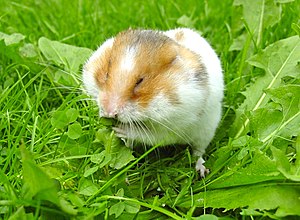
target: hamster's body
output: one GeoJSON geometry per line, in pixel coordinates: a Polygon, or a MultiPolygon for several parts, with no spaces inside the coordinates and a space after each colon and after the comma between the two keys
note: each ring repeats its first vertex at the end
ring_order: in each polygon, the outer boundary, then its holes
{"type": "Polygon", "coordinates": [[[186,29],[176,29],[165,32],[146,30],[127,30],[104,42],[85,64],[83,72],[83,82],[88,93],[94,97],[100,108],[100,116],[107,117],[115,117],[121,124],[116,130],[119,136],[149,145],[160,144],[164,145],[177,144],[187,144],[192,146],[194,155],[199,157],[195,167],[204,176],[205,171],[202,156],[213,137],[221,117],[221,104],[223,97],[223,78],[221,66],[219,59],[208,43],[194,31],[186,29]]]}

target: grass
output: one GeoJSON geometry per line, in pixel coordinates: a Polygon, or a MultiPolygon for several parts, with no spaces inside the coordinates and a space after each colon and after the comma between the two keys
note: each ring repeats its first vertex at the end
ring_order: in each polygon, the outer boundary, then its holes
{"type": "MultiPolygon", "coordinates": [[[[261,182],[276,194],[278,200],[292,201],[291,197],[283,198],[286,192],[281,189],[287,187],[292,199],[293,192],[299,192],[298,173],[291,177],[287,174],[286,161],[299,166],[296,151],[300,146],[296,125],[293,135],[285,136],[277,131],[299,117],[299,108],[292,112],[293,116],[280,125],[278,129],[269,132],[268,139],[260,137],[272,119],[262,126],[250,115],[265,110],[270,115],[278,113],[279,104],[271,101],[255,108],[251,113],[239,114],[243,102],[250,103],[252,92],[249,97],[242,95],[264,74],[262,70],[247,62],[253,55],[263,53],[263,49],[281,40],[299,33],[299,0],[281,5],[282,12],[277,18],[270,15],[271,22],[277,20],[272,26],[265,23],[258,35],[251,31],[251,19],[247,20],[241,6],[233,6],[233,1],[203,1],[191,0],[183,2],[173,0],[169,1],[57,1],[6,1],[0,0],[0,32],[7,34],[21,33],[25,37],[21,44],[6,46],[0,41],[0,194],[0,219],[113,219],[119,216],[119,219],[194,219],[206,213],[212,218],[245,219],[279,218],[280,216],[269,200],[272,196],[268,194],[256,195],[255,184],[261,182]],[[56,77],[59,71],[66,71],[65,67],[47,58],[41,50],[39,39],[43,37],[66,44],[95,49],[106,39],[127,28],[147,28],[165,30],[180,26],[187,26],[201,31],[203,36],[214,46],[222,61],[226,86],[222,121],[215,138],[207,150],[207,165],[213,171],[204,179],[200,179],[193,167],[195,160],[191,157],[189,149],[161,147],[155,146],[144,149],[136,149],[133,153],[122,144],[111,132],[111,121],[98,118],[97,106],[85,95],[81,92],[81,87],[69,78],[60,85],[56,77]],[[233,179],[240,173],[244,181],[237,192],[253,192],[253,201],[236,197],[227,190],[234,188],[239,180],[233,179]],[[238,117],[242,120],[245,115],[249,118],[250,128],[245,127],[241,132],[232,131],[238,117]],[[28,45],[25,50],[36,54],[25,59],[17,55],[23,45],[28,45]],[[254,199],[266,201],[262,207],[253,206],[254,199]],[[230,201],[228,206],[222,204],[222,199],[230,201]],[[251,172],[255,175],[248,180],[246,175],[251,172]],[[264,176],[259,176],[268,169],[271,171],[264,176]],[[239,48],[232,51],[233,42],[239,48]],[[215,197],[214,192],[218,192],[221,198],[215,197]],[[242,39],[242,44],[234,39],[242,39]],[[33,46],[32,50],[27,48],[33,46]]],[[[295,69],[295,75],[282,78],[282,85],[296,88],[299,83],[299,71],[295,69]]],[[[278,203],[284,213],[289,213],[284,203],[278,203]]],[[[298,214],[291,205],[292,215],[298,214]]],[[[79,69],[75,74],[80,74],[79,69]]]]}

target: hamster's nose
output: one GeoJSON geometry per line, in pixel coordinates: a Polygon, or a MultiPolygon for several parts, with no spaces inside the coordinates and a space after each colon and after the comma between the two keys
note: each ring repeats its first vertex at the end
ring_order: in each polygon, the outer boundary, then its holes
{"type": "Polygon", "coordinates": [[[105,111],[101,111],[101,117],[112,118],[117,118],[118,114],[117,115],[117,111],[107,111],[103,110],[105,111]]]}
{"type": "Polygon", "coordinates": [[[118,115],[116,112],[109,112],[107,115],[108,118],[115,118],[116,119],[118,115]]]}
{"type": "Polygon", "coordinates": [[[118,107],[116,105],[109,103],[106,104],[108,105],[103,105],[102,117],[111,118],[117,118],[118,114],[118,107]]]}
{"type": "Polygon", "coordinates": [[[103,117],[112,118],[117,118],[120,108],[120,102],[118,97],[113,95],[109,95],[111,96],[103,96],[101,102],[102,109],[103,111],[103,117]]]}

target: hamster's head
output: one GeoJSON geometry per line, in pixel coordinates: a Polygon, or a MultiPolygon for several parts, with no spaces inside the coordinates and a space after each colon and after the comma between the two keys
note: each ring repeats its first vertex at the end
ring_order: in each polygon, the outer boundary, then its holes
{"type": "Polygon", "coordinates": [[[83,79],[87,92],[94,97],[100,108],[100,116],[114,118],[124,123],[129,123],[137,121],[153,120],[158,121],[162,118],[168,117],[174,110],[174,106],[180,105],[184,98],[182,96],[178,88],[187,84],[197,78],[195,74],[200,67],[198,63],[199,57],[188,50],[183,48],[170,38],[159,32],[147,30],[128,30],[119,34],[114,38],[109,39],[103,44],[99,48],[86,63],[83,69],[83,79]]]}

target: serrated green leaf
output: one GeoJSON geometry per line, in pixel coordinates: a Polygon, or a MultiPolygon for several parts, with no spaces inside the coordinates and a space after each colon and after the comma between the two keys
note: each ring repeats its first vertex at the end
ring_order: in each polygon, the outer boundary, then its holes
{"type": "Polygon", "coordinates": [[[131,213],[135,213],[139,212],[140,208],[140,205],[135,203],[132,201],[124,201],[125,209],[126,212],[131,213]]]}
{"type": "Polygon", "coordinates": [[[76,193],[77,194],[73,193],[71,193],[71,192],[67,194],[67,197],[74,206],[78,207],[82,207],[86,204],[85,203],[80,196],[76,193]]]}
{"type": "Polygon", "coordinates": [[[272,44],[262,51],[262,52],[255,55],[247,61],[252,65],[263,69],[270,78],[266,83],[268,89],[278,86],[281,82],[282,77],[287,76],[292,76],[294,77],[299,76],[299,68],[296,67],[300,59],[299,57],[300,51],[300,41],[299,36],[294,36],[278,41],[272,44]]]}
{"type": "Polygon", "coordinates": [[[99,168],[101,168],[110,163],[111,159],[112,159],[112,155],[105,150],[101,152],[102,153],[92,155],[91,158],[91,162],[98,164],[99,168]]]}
{"type": "Polygon", "coordinates": [[[96,140],[94,141],[99,142],[102,144],[105,144],[110,137],[111,132],[112,131],[107,128],[103,128],[99,129],[96,133],[96,140]]]}
{"type": "Polygon", "coordinates": [[[230,170],[236,169],[237,165],[237,164],[241,163],[241,160],[248,155],[253,152],[259,151],[264,147],[262,143],[259,140],[252,137],[246,135],[232,141],[230,145],[228,146],[221,147],[217,150],[211,155],[206,163],[207,167],[211,169],[212,171],[217,173],[217,171],[221,170],[225,167],[230,170]],[[235,151],[239,150],[239,152],[235,151]],[[236,156],[233,155],[236,154],[236,156]]]}
{"type": "Polygon", "coordinates": [[[113,215],[114,214],[116,219],[117,218],[123,213],[123,212],[125,208],[125,204],[123,202],[119,202],[110,207],[109,211],[109,215],[113,215]]]}
{"type": "Polygon", "coordinates": [[[112,159],[110,163],[110,167],[114,168],[115,169],[119,169],[127,165],[130,161],[134,160],[134,158],[132,154],[132,151],[128,148],[124,146],[115,146],[112,153],[112,159]]]}
{"type": "Polygon", "coordinates": [[[24,183],[28,186],[29,192],[28,196],[31,198],[34,197],[37,199],[50,201],[51,202],[57,205],[59,205],[59,200],[56,187],[55,182],[46,175],[42,170],[42,169],[37,166],[33,160],[30,154],[25,148],[26,147],[21,147],[22,162],[23,170],[24,183]]]}
{"type": "Polygon", "coordinates": [[[265,139],[265,141],[275,136],[282,136],[287,137],[298,136],[300,133],[300,85],[287,85],[275,89],[271,89],[267,90],[267,94],[270,95],[271,99],[282,106],[283,119],[282,122],[275,131],[269,134],[265,139]]]}
{"type": "Polygon", "coordinates": [[[247,149],[252,151],[259,150],[263,147],[262,146],[263,143],[257,139],[251,136],[246,135],[232,141],[232,147],[236,149],[237,148],[247,148],[247,149]]]}
{"type": "Polygon", "coordinates": [[[232,44],[231,45],[229,49],[229,51],[242,50],[242,49],[245,45],[247,40],[247,34],[245,34],[247,33],[243,34],[234,39],[232,44]]]}
{"type": "Polygon", "coordinates": [[[82,132],[82,128],[80,124],[81,123],[76,122],[68,126],[68,130],[67,134],[69,138],[73,139],[77,139],[81,136],[82,132]]]}
{"type": "Polygon", "coordinates": [[[260,108],[262,109],[258,109],[253,112],[250,118],[250,130],[253,131],[255,137],[257,137],[260,141],[264,142],[267,137],[273,132],[276,131],[282,122],[283,118],[283,116],[282,112],[276,109],[264,108],[260,108]]]}
{"type": "Polygon", "coordinates": [[[93,154],[90,159],[91,161],[92,162],[98,164],[99,164],[103,161],[105,154],[105,153],[103,150],[102,152],[97,154],[93,154]]]}
{"type": "Polygon", "coordinates": [[[94,167],[90,168],[85,171],[83,176],[86,177],[90,176],[91,175],[96,172],[99,168],[97,165],[96,167],[94,167]]]}
{"type": "Polygon", "coordinates": [[[249,111],[254,111],[265,106],[269,99],[269,97],[265,92],[266,89],[271,89],[279,87],[281,83],[281,79],[284,77],[289,76],[295,77],[300,75],[299,69],[297,65],[300,60],[300,41],[299,36],[295,36],[276,42],[268,47],[260,53],[250,58],[248,61],[251,65],[261,68],[265,70],[265,75],[260,77],[243,93],[246,98],[242,105],[236,110],[236,119],[231,128],[230,134],[236,138],[239,137],[248,132],[249,128],[249,117],[246,117],[246,113],[249,111]]]}
{"type": "Polygon", "coordinates": [[[274,0],[235,0],[233,5],[242,5],[243,7],[243,17],[252,36],[255,40],[255,42],[257,45],[261,43],[262,33],[265,28],[270,27],[277,23],[280,20],[281,16],[281,5],[274,2],[274,0]]]}
{"type": "MultiPolygon", "coordinates": [[[[276,162],[278,170],[288,179],[291,179],[289,180],[300,182],[300,166],[296,163],[292,165],[289,162],[284,152],[281,150],[274,147],[271,147],[272,152],[276,162]]],[[[298,151],[297,153],[299,153],[298,151]]]]}
{"type": "Polygon", "coordinates": [[[283,180],[284,178],[277,169],[276,162],[272,160],[262,152],[256,151],[252,158],[251,162],[245,167],[237,166],[232,172],[228,172],[227,174],[220,177],[208,186],[208,188],[221,188],[244,185],[253,184],[266,181],[273,180],[283,180]]]}
{"type": "Polygon", "coordinates": [[[94,203],[90,205],[90,207],[94,207],[98,210],[95,212],[94,211],[94,216],[96,216],[102,213],[106,210],[107,210],[108,204],[107,206],[108,202],[106,201],[99,203],[94,203]]]}
{"type": "MultiPolygon", "coordinates": [[[[193,204],[198,207],[202,207],[223,208],[228,210],[233,209],[247,207],[248,209],[265,210],[276,210],[275,216],[280,217],[291,215],[300,215],[300,199],[299,201],[300,193],[300,185],[275,185],[273,183],[269,184],[258,184],[224,189],[210,190],[193,195],[193,204]]],[[[179,207],[190,208],[191,206],[191,199],[189,198],[178,205],[179,207]]]]}
{"type": "Polygon", "coordinates": [[[82,178],[79,182],[78,193],[86,196],[90,196],[95,194],[98,190],[98,186],[91,181],[85,178],[82,178]]]}
{"type": "Polygon", "coordinates": [[[42,36],[38,41],[38,46],[40,50],[47,60],[54,63],[55,65],[60,67],[55,71],[47,70],[48,77],[57,83],[70,87],[76,87],[80,85],[80,80],[77,79],[81,77],[78,74],[81,65],[91,56],[92,50],[86,48],[78,47],[66,44],[61,43],[57,41],[52,41],[42,36]]]}
{"type": "Polygon", "coordinates": [[[214,153],[213,157],[211,156],[206,163],[206,166],[210,168],[211,170],[216,171],[222,169],[232,155],[231,155],[233,151],[234,150],[230,147],[226,146],[220,148],[215,152],[214,153]]]}
{"type": "Polygon", "coordinates": [[[60,198],[60,206],[62,210],[66,213],[70,214],[71,215],[76,215],[78,212],[78,210],[69,202],[62,198],[60,198]]]}
{"type": "Polygon", "coordinates": [[[109,129],[103,128],[104,129],[99,129],[99,130],[96,134],[96,141],[98,141],[103,144],[104,144],[105,148],[105,151],[101,152],[98,156],[99,157],[98,161],[102,161],[102,157],[104,157],[108,158],[104,161],[108,161],[109,158],[109,166],[115,169],[119,169],[123,167],[133,160],[134,158],[131,150],[123,145],[119,138],[116,137],[109,129]]]}

